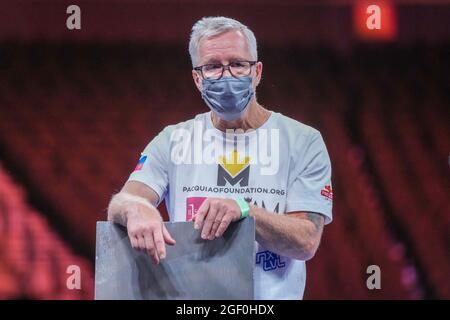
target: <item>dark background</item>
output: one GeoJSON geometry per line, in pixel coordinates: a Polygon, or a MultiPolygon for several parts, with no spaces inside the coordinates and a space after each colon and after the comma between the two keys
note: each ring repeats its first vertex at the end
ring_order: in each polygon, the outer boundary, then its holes
{"type": "Polygon", "coordinates": [[[449,109],[450,1],[385,1],[383,5],[393,8],[395,32],[383,39],[359,33],[354,17],[362,1],[277,1],[273,0],[169,1],[92,1],[0,1],[0,299],[93,299],[95,222],[106,218],[105,210],[112,193],[119,190],[136,164],[139,154],[152,137],[167,125],[182,121],[207,110],[191,79],[191,66],[187,48],[191,26],[202,16],[225,15],[239,20],[254,30],[258,43],[260,60],[264,63],[263,80],[258,89],[258,100],[267,107],[318,128],[325,139],[333,164],[334,222],[325,228],[322,244],[315,258],[308,262],[305,299],[450,299],[450,260],[449,247],[450,207],[449,192],[450,116],[449,109]],[[75,3],[81,7],[81,30],[69,31],[66,27],[66,7],[75,3]],[[366,269],[371,263],[381,267],[381,290],[368,290],[366,269]],[[79,265],[82,275],[82,290],[67,290],[68,265],[79,265]]]}

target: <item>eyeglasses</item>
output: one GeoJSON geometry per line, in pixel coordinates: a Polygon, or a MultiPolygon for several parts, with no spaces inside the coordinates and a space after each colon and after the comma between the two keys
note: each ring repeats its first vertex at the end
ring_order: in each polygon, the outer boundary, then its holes
{"type": "Polygon", "coordinates": [[[233,77],[237,78],[247,76],[249,76],[251,72],[251,67],[256,64],[257,61],[234,61],[227,65],[224,65],[219,63],[211,64],[207,64],[200,66],[194,67],[194,70],[199,71],[203,79],[210,80],[217,80],[221,78],[227,69],[233,77]]]}

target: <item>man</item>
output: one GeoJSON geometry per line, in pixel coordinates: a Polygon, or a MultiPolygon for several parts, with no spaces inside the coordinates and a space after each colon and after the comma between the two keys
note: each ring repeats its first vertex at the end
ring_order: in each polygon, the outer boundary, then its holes
{"type": "Polygon", "coordinates": [[[194,82],[211,111],[198,115],[193,119],[167,127],[149,143],[143,152],[136,168],[120,192],[112,197],[108,210],[108,219],[126,226],[133,248],[147,251],[156,264],[166,257],[165,245],[177,245],[168,232],[156,207],[165,198],[171,221],[194,221],[194,226],[206,241],[221,237],[230,224],[249,215],[256,220],[257,253],[254,278],[256,299],[302,299],[306,275],[305,262],[313,257],[319,245],[324,225],[332,221],[331,165],[324,141],[318,131],[283,115],[266,109],[257,102],[255,91],[261,79],[263,66],[258,60],[256,40],[252,31],[238,21],[223,17],[208,17],[200,20],[193,26],[189,46],[189,50],[193,66],[192,74],[194,82]]]}

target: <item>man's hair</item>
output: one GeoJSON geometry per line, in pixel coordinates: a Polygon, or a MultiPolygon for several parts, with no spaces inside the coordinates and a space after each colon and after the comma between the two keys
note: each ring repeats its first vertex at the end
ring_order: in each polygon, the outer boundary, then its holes
{"type": "Polygon", "coordinates": [[[189,45],[189,52],[193,66],[195,67],[198,62],[198,47],[199,43],[202,38],[208,38],[228,32],[228,31],[237,30],[242,32],[246,39],[252,59],[256,60],[258,59],[256,39],[253,32],[248,27],[236,20],[231,18],[219,16],[220,17],[204,17],[195,23],[192,28],[189,45]]]}

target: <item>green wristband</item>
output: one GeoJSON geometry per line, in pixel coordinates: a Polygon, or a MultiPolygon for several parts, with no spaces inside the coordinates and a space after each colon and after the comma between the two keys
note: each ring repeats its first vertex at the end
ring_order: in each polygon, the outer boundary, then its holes
{"type": "Polygon", "coordinates": [[[237,199],[236,201],[238,205],[239,206],[241,211],[241,215],[240,219],[243,219],[249,216],[250,208],[247,202],[243,199],[237,199]]]}

